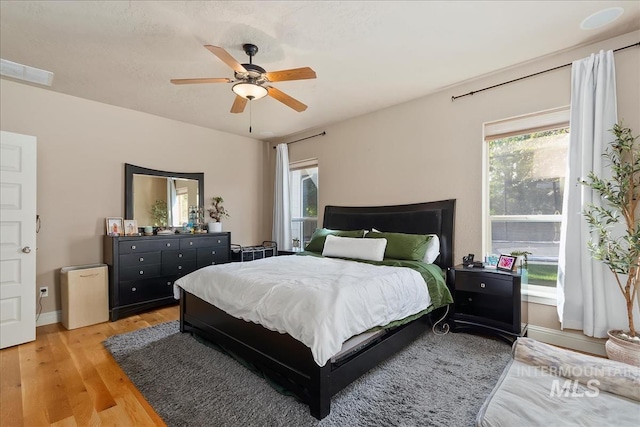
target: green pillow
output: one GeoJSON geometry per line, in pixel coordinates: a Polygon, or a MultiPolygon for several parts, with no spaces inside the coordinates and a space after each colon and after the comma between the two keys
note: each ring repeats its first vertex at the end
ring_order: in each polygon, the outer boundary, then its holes
{"type": "Polygon", "coordinates": [[[331,234],[336,236],[343,237],[362,238],[364,235],[364,230],[356,230],[348,231],[334,230],[324,228],[320,229],[316,229],[311,238],[311,239],[305,248],[305,251],[315,252],[322,253],[327,235],[331,234]]]}
{"type": "Polygon", "coordinates": [[[372,232],[366,234],[365,238],[387,238],[387,244],[384,257],[394,259],[404,260],[423,261],[425,254],[427,250],[429,242],[433,236],[426,235],[384,232],[372,232]]]}

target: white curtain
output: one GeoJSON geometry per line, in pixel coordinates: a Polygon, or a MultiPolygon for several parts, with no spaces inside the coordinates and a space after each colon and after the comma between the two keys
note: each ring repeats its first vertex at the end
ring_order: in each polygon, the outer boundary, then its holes
{"type": "Polygon", "coordinates": [[[592,258],[587,246],[590,236],[589,228],[582,214],[588,203],[600,204],[599,197],[593,194],[592,189],[577,183],[581,179],[585,179],[590,171],[601,177],[610,176],[609,168],[601,155],[614,137],[610,131],[617,120],[615,72],[613,50],[593,54],[587,58],[572,63],[572,75],[570,129],[570,141],[567,178],[564,195],[557,290],[558,294],[558,315],[563,328],[582,330],[587,336],[606,337],[608,329],[617,328],[626,329],[626,313],[623,296],[617,288],[614,276],[603,263],[592,258]]]}
{"type": "Polygon", "coordinates": [[[272,238],[277,244],[278,248],[285,249],[291,249],[292,242],[291,239],[291,222],[290,199],[289,167],[288,150],[288,145],[283,143],[277,146],[275,179],[274,192],[274,204],[272,238]]]}
{"type": "Polygon", "coordinates": [[[168,202],[167,211],[168,215],[167,220],[167,225],[171,227],[172,226],[178,226],[182,224],[176,224],[176,219],[180,218],[179,207],[177,201],[177,193],[175,181],[171,178],[167,178],[167,198],[168,202]]]}

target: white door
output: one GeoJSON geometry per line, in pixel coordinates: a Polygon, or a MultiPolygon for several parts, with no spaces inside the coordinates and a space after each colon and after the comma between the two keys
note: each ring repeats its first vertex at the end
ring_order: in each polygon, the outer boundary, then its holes
{"type": "Polygon", "coordinates": [[[0,131],[0,349],[35,340],[36,268],[36,137],[0,131]]]}

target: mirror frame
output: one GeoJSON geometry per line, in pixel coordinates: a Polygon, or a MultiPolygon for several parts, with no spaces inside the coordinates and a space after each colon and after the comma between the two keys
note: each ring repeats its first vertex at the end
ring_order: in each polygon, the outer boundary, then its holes
{"type": "Polygon", "coordinates": [[[171,178],[178,178],[194,180],[198,180],[198,206],[203,207],[204,205],[204,173],[186,173],[163,171],[146,168],[125,163],[125,219],[133,219],[134,212],[133,193],[133,178],[134,174],[171,178]]]}

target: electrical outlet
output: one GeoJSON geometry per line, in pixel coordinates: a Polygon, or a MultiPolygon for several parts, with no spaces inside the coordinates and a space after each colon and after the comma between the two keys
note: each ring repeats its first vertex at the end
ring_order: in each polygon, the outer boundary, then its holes
{"type": "Polygon", "coordinates": [[[46,286],[42,286],[44,287],[40,287],[40,296],[43,297],[48,297],[48,287],[46,286]]]}

